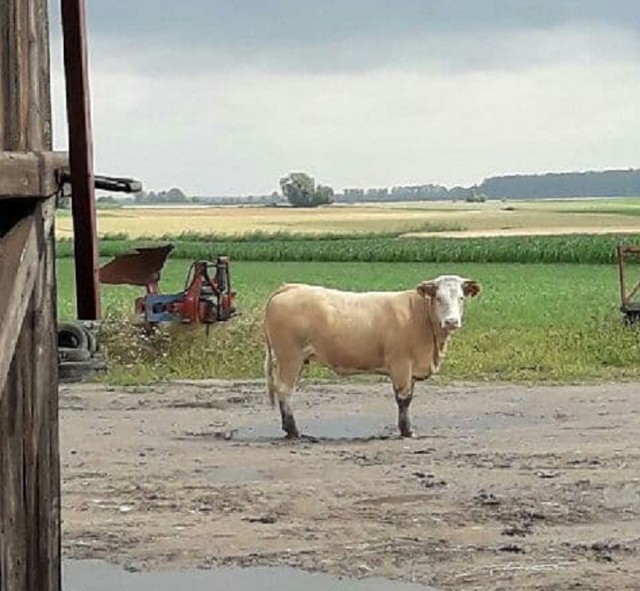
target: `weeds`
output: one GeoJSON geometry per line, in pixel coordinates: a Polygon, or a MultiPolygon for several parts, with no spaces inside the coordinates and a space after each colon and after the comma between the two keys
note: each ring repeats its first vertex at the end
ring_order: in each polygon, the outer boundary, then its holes
{"type": "MultiPolygon", "coordinates": [[[[549,329],[536,328],[525,331],[514,329],[499,329],[483,326],[463,331],[454,337],[441,372],[442,380],[507,381],[550,383],[607,379],[620,380],[640,377],[640,331],[623,328],[613,317],[602,321],[593,320],[586,325],[549,329]]],[[[132,385],[172,379],[263,379],[264,345],[260,315],[253,311],[249,316],[240,317],[227,324],[213,327],[208,337],[204,330],[169,327],[147,331],[137,328],[126,319],[110,316],[104,323],[102,346],[108,360],[109,370],[107,381],[121,385],[132,385]]],[[[304,373],[308,377],[331,377],[331,371],[313,365],[304,373]]]]}

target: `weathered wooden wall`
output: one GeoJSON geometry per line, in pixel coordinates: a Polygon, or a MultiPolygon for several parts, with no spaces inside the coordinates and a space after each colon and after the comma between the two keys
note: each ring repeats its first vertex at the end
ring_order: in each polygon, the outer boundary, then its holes
{"type": "Polygon", "coordinates": [[[54,236],[54,200],[51,196],[55,183],[52,164],[47,3],[43,0],[0,0],[0,195],[0,591],[60,591],[60,481],[59,468],[54,236]]]}
{"type": "Polygon", "coordinates": [[[1,0],[0,5],[0,109],[2,113],[0,117],[0,146],[6,151],[51,150],[51,115],[49,54],[47,4],[47,0],[1,0]]]}
{"type": "MultiPolygon", "coordinates": [[[[60,503],[58,429],[57,366],[56,348],[54,253],[51,229],[44,231],[51,213],[40,201],[35,207],[34,213],[25,217],[0,241],[0,257],[3,262],[3,270],[14,270],[12,260],[17,250],[22,263],[14,275],[12,285],[18,287],[31,285],[31,293],[21,297],[12,292],[9,307],[6,299],[0,307],[5,313],[1,335],[14,317],[24,316],[14,335],[16,342],[0,401],[0,551],[0,591],[47,590],[57,591],[60,587],[59,563],[60,559],[60,503]]],[[[3,361],[11,349],[4,347],[2,353],[3,361]]]]}

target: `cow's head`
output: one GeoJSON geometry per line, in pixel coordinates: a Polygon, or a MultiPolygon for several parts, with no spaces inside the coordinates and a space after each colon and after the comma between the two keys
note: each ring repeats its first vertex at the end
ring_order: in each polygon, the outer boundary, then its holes
{"type": "Polygon", "coordinates": [[[474,297],[480,293],[481,285],[475,281],[455,275],[442,275],[434,279],[426,281],[417,286],[417,291],[424,297],[428,299],[434,308],[437,320],[442,328],[449,333],[461,327],[462,323],[463,307],[465,297],[474,297]]]}

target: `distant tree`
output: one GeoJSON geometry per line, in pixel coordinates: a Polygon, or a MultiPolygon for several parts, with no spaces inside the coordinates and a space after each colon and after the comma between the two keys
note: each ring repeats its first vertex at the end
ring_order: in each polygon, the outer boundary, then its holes
{"type": "Polygon", "coordinates": [[[473,191],[471,188],[467,188],[460,186],[455,186],[448,191],[448,195],[450,199],[457,200],[464,200],[473,199],[473,191]]]}
{"type": "Polygon", "coordinates": [[[161,191],[157,193],[153,191],[148,192],[141,191],[134,194],[134,202],[137,204],[149,204],[172,203],[185,204],[189,202],[190,200],[181,189],[173,187],[167,191],[161,191]]]}
{"type": "Polygon", "coordinates": [[[487,198],[485,194],[478,191],[477,186],[472,187],[467,190],[471,193],[465,197],[465,202],[477,203],[481,203],[486,202],[487,198]]]}
{"type": "Polygon", "coordinates": [[[315,207],[333,202],[334,192],[331,187],[320,185],[316,188],[314,179],[306,173],[298,172],[293,172],[288,175],[280,179],[280,184],[283,195],[293,207],[315,207]]]}
{"type": "Polygon", "coordinates": [[[172,203],[187,203],[188,199],[184,192],[180,189],[175,187],[166,192],[166,198],[167,202],[172,203]]]}
{"type": "Polygon", "coordinates": [[[119,207],[120,205],[116,199],[116,198],[110,195],[102,196],[98,198],[96,203],[97,207],[103,209],[110,208],[119,207]]]}
{"type": "Polygon", "coordinates": [[[328,204],[333,203],[334,199],[334,191],[332,187],[323,185],[318,185],[316,189],[316,199],[322,204],[328,204]]]}
{"type": "Polygon", "coordinates": [[[314,205],[315,185],[314,179],[305,173],[294,172],[280,179],[280,186],[283,194],[292,206],[299,207],[311,207],[314,205]]]}

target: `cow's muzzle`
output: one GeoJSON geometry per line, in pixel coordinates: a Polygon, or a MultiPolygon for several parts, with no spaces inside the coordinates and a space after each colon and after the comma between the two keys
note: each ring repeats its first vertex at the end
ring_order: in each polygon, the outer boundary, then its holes
{"type": "Polygon", "coordinates": [[[448,318],[444,320],[443,319],[442,326],[443,328],[448,331],[452,331],[457,329],[461,327],[461,323],[459,319],[453,318],[448,318]]]}

